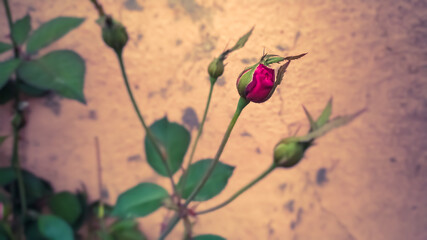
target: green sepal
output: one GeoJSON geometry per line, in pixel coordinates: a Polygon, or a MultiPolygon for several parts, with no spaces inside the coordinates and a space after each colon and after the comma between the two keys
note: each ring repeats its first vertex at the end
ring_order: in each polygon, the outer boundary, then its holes
{"type": "Polygon", "coordinates": [[[327,104],[319,117],[316,122],[317,127],[321,127],[322,126],[326,123],[328,122],[332,112],[332,103],[333,99],[331,98],[330,98],[327,104]]]}
{"type": "Polygon", "coordinates": [[[249,68],[247,68],[239,75],[238,80],[237,88],[239,93],[241,97],[245,98],[246,96],[246,89],[249,84],[253,79],[253,75],[255,71],[259,64],[259,63],[252,66],[249,68]]]}

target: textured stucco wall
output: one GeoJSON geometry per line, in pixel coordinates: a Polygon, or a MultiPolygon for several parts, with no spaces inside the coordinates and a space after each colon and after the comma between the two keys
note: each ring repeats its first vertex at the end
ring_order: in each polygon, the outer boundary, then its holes
{"type": "MultiPolygon", "coordinates": [[[[192,108],[200,119],[203,111],[209,85],[206,68],[210,60],[254,25],[255,30],[246,47],[230,55],[225,73],[216,87],[204,133],[196,155],[197,159],[213,156],[239,99],[235,87],[235,79],[242,69],[259,58],[263,51],[284,55],[310,52],[304,58],[292,63],[278,92],[266,103],[249,105],[240,118],[222,157],[222,161],[237,166],[233,176],[224,192],[209,203],[199,204],[199,210],[222,201],[270,164],[273,147],[279,139],[293,133],[301,125],[301,134],[307,127],[301,103],[317,115],[330,96],[334,96],[334,115],[345,114],[367,107],[368,111],[353,123],[324,137],[308,152],[304,161],[291,170],[278,170],[229,206],[211,214],[199,217],[195,233],[218,233],[229,239],[267,239],[422,240],[427,238],[427,1],[327,1],[289,0],[275,1],[127,0],[123,1],[103,0],[104,7],[126,25],[131,39],[123,54],[131,83],[146,120],[150,123],[166,114],[171,121],[183,123],[192,130],[193,140],[196,133],[195,122],[188,108],[192,108]]],[[[101,145],[104,183],[109,202],[114,203],[118,194],[142,181],[152,181],[169,188],[168,180],[155,175],[146,162],[142,143],[144,135],[125,90],[115,56],[101,41],[99,28],[94,22],[97,16],[89,1],[11,0],[15,20],[30,11],[34,26],[60,15],[86,17],[86,22],[49,49],[66,48],[75,50],[86,60],[87,68],[85,87],[87,106],[57,97],[30,101],[29,122],[23,134],[22,153],[25,167],[52,181],[57,190],[74,190],[85,184],[93,199],[97,197],[97,185],[94,137],[98,135],[101,145]]],[[[166,211],[162,210],[141,220],[141,227],[152,240],[157,236],[166,211]]],[[[1,106],[0,111],[0,134],[8,133],[11,106],[1,106]]],[[[0,41],[6,41],[7,30],[4,12],[0,10],[0,41]]],[[[8,165],[10,150],[8,142],[0,151],[0,165],[8,165]]],[[[183,230],[180,225],[169,239],[179,239],[183,230]]]]}

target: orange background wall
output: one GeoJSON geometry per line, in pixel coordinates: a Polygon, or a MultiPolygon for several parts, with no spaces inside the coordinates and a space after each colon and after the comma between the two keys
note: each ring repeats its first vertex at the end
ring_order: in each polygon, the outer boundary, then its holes
{"type": "MultiPolygon", "coordinates": [[[[200,204],[199,209],[215,205],[228,197],[271,163],[273,147],[280,139],[294,133],[300,125],[302,134],[308,127],[301,107],[302,103],[317,116],[331,95],[334,99],[334,115],[348,114],[366,107],[368,111],[348,126],[335,131],[320,139],[297,167],[289,170],[278,170],[226,208],[198,218],[195,233],[217,233],[229,239],[283,239],[302,240],[311,239],[376,240],[427,239],[427,7],[426,1],[352,1],[290,0],[274,1],[128,0],[103,0],[104,8],[125,24],[131,38],[124,52],[125,62],[135,95],[149,124],[165,115],[172,121],[184,124],[190,129],[194,140],[196,130],[194,118],[185,109],[192,108],[200,120],[208,92],[209,83],[206,71],[208,62],[253,26],[255,30],[246,47],[230,55],[224,76],[216,86],[205,130],[196,155],[197,160],[213,156],[234,111],[238,98],[234,81],[243,68],[257,60],[263,52],[286,55],[308,52],[307,56],[291,64],[279,91],[265,104],[249,104],[240,118],[222,157],[222,161],[237,167],[224,193],[207,203],[200,204]]],[[[29,101],[28,124],[23,133],[22,151],[24,167],[52,181],[56,190],[75,190],[85,185],[92,199],[98,198],[94,137],[98,135],[101,145],[104,183],[108,201],[113,204],[120,193],[142,181],[156,182],[169,189],[168,180],[155,174],[146,162],[143,146],[144,134],[129,101],[114,54],[102,42],[99,28],[95,23],[97,15],[89,1],[11,0],[11,6],[15,20],[31,13],[34,28],[41,23],[58,16],[75,16],[87,18],[82,25],[48,49],[74,49],[85,59],[87,68],[85,85],[86,105],[57,97],[29,101]]],[[[141,220],[141,228],[151,240],[156,238],[166,211],[161,210],[141,220]]],[[[10,133],[11,105],[0,107],[0,135],[10,133]]],[[[0,13],[0,41],[7,41],[8,30],[5,15],[2,8],[0,13]]],[[[0,150],[0,165],[8,165],[10,154],[10,140],[0,150]]],[[[182,226],[178,226],[169,239],[180,239],[182,226]]]]}

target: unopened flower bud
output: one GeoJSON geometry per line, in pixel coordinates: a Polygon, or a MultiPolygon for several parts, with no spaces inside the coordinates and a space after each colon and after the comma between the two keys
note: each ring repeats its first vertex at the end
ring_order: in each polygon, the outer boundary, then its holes
{"type": "Polygon", "coordinates": [[[274,160],[275,164],[281,167],[289,168],[294,166],[298,163],[300,162],[304,155],[304,153],[307,148],[303,143],[295,141],[286,141],[286,139],[282,141],[275,147],[274,152],[274,160]]]}
{"type": "Polygon", "coordinates": [[[224,71],[224,67],[223,60],[222,60],[218,58],[214,58],[210,64],[209,63],[208,69],[209,77],[210,75],[211,79],[215,79],[215,80],[222,75],[224,71]]]}
{"type": "Polygon", "coordinates": [[[268,100],[275,88],[275,78],[274,69],[269,68],[263,64],[260,63],[256,65],[244,70],[240,75],[237,80],[237,85],[238,91],[241,97],[245,98],[246,100],[251,101],[256,103],[260,103],[264,102],[268,100]]]}
{"type": "Polygon", "coordinates": [[[125,28],[120,22],[116,21],[109,16],[105,17],[103,17],[103,22],[101,22],[102,31],[102,35],[104,42],[118,53],[121,53],[128,40],[128,35],[125,28]]]}
{"type": "Polygon", "coordinates": [[[261,103],[267,101],[272,95],[277,87],[281,82],[283,78],[287,68],[292,60],[299,59],[306,54],[301,54],[296,56],[280,57],[276,55],[271,55],[267,54],[262,57],[258,63],[250,67],[245,69],[239,76],[237,80],[237,88],[240,96],[249,101],[257,103],[261,103]],[[274,69],[267,67],[271,64],[279,63],[283,61],[287,61],[281,65],[277,72],[276,77],[274,69]]]}

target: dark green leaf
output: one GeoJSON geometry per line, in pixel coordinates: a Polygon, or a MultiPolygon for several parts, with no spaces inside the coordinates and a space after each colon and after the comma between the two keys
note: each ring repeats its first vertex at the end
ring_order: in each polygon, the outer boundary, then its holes
{"type": "Polygon", "coordinates": [[[70,225],[74,225],[82,213],[82,209],[78,198],[73,194],[69,192],[61,192],[52,196],[49,200],[49,207],[54,215],[61,217],[64,220],[70,225]]]}
{"type": "MultiPolygon", "coordinates": [[[[0,136],[0,146],[7,138],[7,136],[0,136]]],[[[0,174],[0,176],[1,176],[1,175],[0,174]]]]}
{"type": "Polygon", "coordinates": [[[162,204],[164,199],[168,197],[167,191],[160,186],[152,183],[142,183],[134,187],[121,194],[118,198],[117,202],[111,215],[126,218],[139,217],[143,217],[153,212],[159,208],[162,204]]]}
{"type": "Polygon", "coordinates": [[[76,197],[79,203],[82,213],[73,225],[73,229],[78,230],[85,222],[90,213],[90,212],[87,200],[87,193],[85,189],[82,190],[84,191],[79,191],[76,193],[76,197]]]}
{"type": "Polygon", "coordinates": [[[131,219],[126,219],[124,220],[118,220],[109,227],[109,231],[115,240],[144,240],[146,239],[143,233],[139,231],[138,227],[138,223],[135,220],[131,219]]]}
{"type": "Polygon", "coordinates": [[[4,87],[0,89],[0,105],[6,104],[7,103],[11,100],[15,98],[16,91],[17,91],[15,82],[13,81],[8,81],[4,87]]]}
{"type": "Polygon", "coordinates": [[[0,63],[0,89],[6,84],[9,78],[12,74],[18,67],[21,62],[21,60],[19,59],[11,59],[0,63]]]}
{"type": "Polygon", "coordinates": [[[204,235],[200,235],[192,238],[192,240],[226,240],[225,238],[215,235],[210,234],[206,234],[204,235]]]}
{"type": "Polygon", "coordinates": [[[112,234],[114,239],[115,240],[146,240],[146,238],[139,230],[135,229],[130,229],[128,230],[119,232],[112,234]]]}
{"type": "Polygon", "coordinates": [[[2,42],[0,42],[0,54],[9,50],[13,48],[14,47],[10,44],[2,42]]]}
{"type": "MultiPolygon", "coordinates": [[[[219,194],[225,187],[234,170],[234,167],[220,162],[218,162],[209,178],[206,183],[194,199],[196,201],[205,201],[210,199],[219,194]]],[[[183,198],[187,198],[196,187],[203,177],[211,164],[213,160],[211,159],[205,159],[197,162],[191,165],[188,170],[188,174],[185,183],[185,188],[182,190],[183,180],[182,176],[178,183],[178,188],[181,193],[183,198]]]]}
{"type": "Polygon", "coordinates": [[[27,171],[23,170],[23,176],[26,193],[27,201],[28,204],[31,204],[36,201],[43,197],[45,197],[48,195],[52,194],[53,191],[51,186],[50,183],[43,179],[38,177],[31,173],[27,171]]]}
{"type": "Polygon", "coordinates": [[[132,229],[136,227],[137,227],[138,223],[134,221],[136,220],[130,219],[126,219],[122,220],[118,220],[112,224],[109,228],[109,231],[112,232],[116,232],[123,231],[128,229],[132,229]]]}
{"type": "MultiPolygon", "coordinates": [[[[0,222],[0,239],[3,240],[11,240],[16,239],[13,236],[12,230],[8,224],[6,223],[8,222],[0,222]]],[[[1,221],[1,217],[0,219],[1,221]]]]}
{"type": "MultiPolygon", "coordinates": [[[[150,126],[150,130],[157,139],[160,144],[164,147],[165,152],[167,155],[167,162],[173,175],[180,167],[182,165],[183,159],[188,148],[190,141],[190,133],[182,126],[176,123],[170,123],[166,117],[156,121],[156,122],[150,126]]],[[[148,162],[151,167],[159,174],[163,176],[168,176],[168,174],[161,157],[156,150],[151,140],[146,136],[145,139],[145,150],[148,162]]]]}
{"type": "Polygon", "coordinates": [[[71,228],[65,221],[58,217],[51,215],[43,215],[38,218],[38,227],[41,234],[48,240],[74,240],[74,237],[73,232],[71,228]]]}
{"type": "Polygon", "coordinates": [[[29,96],[34,97],[41,97],[46,95],[49,91],[47,90],[40,89],[30,85],[22,81],[20,81],[19,84],[19,90],[29,96]]]}
{"type": "Polygon", "coordinates": [[[12,182],[16,179],[16,175],[14,169],[10,167],[3,167],[5,168],[0,168],[0,186],[3,186],[8,184],[12,182]]]}
{"type": "Polygon", "coordinates": [[[38,226],[38,222],[35,220],[31,220],[33,221],[27,221],[27,223],[25,225],[25,231],[26,239],[29,240],[46,240],[46,239],[40,232],[38,226]]]}
{"type": "Polygon", "coordinates": [[[251,35],[254,28],[253,26],[250,31],[241,37],[236,43],[236,44],[229,50],[234,51],[243,47],[248,40],[250,36],[251,35]]]}
{"type": "Polygon", "coordinates": [[[17,20],[13,25],[11,33],[12,37],[17,44],[20,45],[24,43],[27,39],[30,31],[31,31],[31,20],[30,15],[27,14],[26,16],[21,19],[17,20]]]}
{"type": "Polygon", "coordinates": [[[27,45],[27,53],[33,53],[44,47],[48,46],[50,44],[59,39],[73,29],[79,26],[84,20],[83,18],[65,17],[59,17],[49,21],[49,22],[45,23],[35,30],[33,34],[29,37],[27,45]]]}
{"type": "Polygon", "coordinates": [[[326,122],[328,122],[332,112],[332,99],[331,97],[327,104],[322,113],[319,117],[316,122],[316,125],[319,127],[323,126],[326,122]]]}
{"type": "Polygon", "coordinates": [[[25,62],[19,67],[18,72],[20,78],[27,83],[40,89],[48,90],[52,90],[64,97],[77,100],[85,104],[85,100],[83,90],[84,85],[85,65],[84,60],[75,52],[67,50],[52,51],[39,59],[27,62],[25,62]]]}

